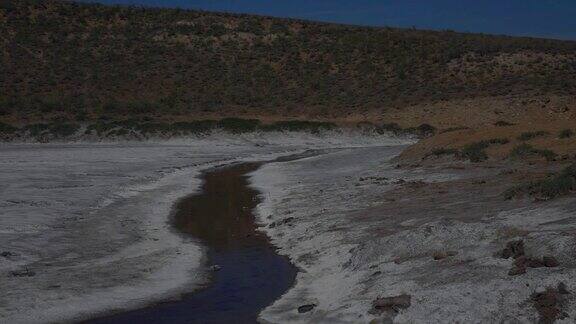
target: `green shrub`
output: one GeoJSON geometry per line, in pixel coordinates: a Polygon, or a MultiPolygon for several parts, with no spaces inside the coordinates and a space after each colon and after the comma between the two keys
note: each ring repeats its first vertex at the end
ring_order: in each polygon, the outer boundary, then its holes
{"type": "Polygon", "coordinates": [[[376,127],[376,131],[380,134],[388,133],[399,134],[403,132],[403,129],[396,123],[385,123],[376,127]]]}
{"type": "Polygon", "coordinates": [[[75,134],[80,128],[80,126],[76,124],[62,123],[63,124],[59,123],[50,126],[49,131],[52,135],[58,138],[63,138],[71,136],[75,134]]]}
{"type": "Polygon", "coordinates": [[[113,122],[109,123],[101,121],[98,122],[93,124],[88,125],[88,126],[85,132],[86,134],[90,134],[94,132],[99,136],[101,136],[107,132],[117,127],[113,122]]]}
{"type": "Polygon", "coordinates": [[[217,126],[227,131],[234,133],[242,133],[256,131],[260,125],[260,121],[256,119],[252,119],[230,118],[226,118],[221,120],[217,123],[217,126]]]}
{"type": "Polygon", "coordinates": [[[574,132],[570,129],[563,129],[559,134],[559,138],[563,139],[565,138],[569,138],[573,136],[574,134],[574,132]]]}
{"type": "Polygon", "coordinates": [[[156,134],[163,133],[165,134],[170,132],[171,128],[170,124],[164,123],[156,123],[150,122],[152,123],[147,123],[137,124],[135,127],[136,130],[140,131],[140,133],[144,135],[149,134],[156,134]]]}
{"type": "Polygon", "coordinates": [[[212,120],[200,120],[202,121],[182,122],[177,122],[172,124],[172,130],[179,133],[184,134],[200,134],[207,133],[216,128],[219,122],[212,120]]]}
{"type": "Polygon", "coordinates": [[[455,149],[451,148],[437,148],[430,152],[427,156],[431,156],[432,155],[438,157],[438,156],[447,155],[455,155],[459,154],[459,151],[455,149]]]}
{"type": "Polygon", "coordinates": [[[517,139],[523,141],[534,139],[534,138],[544,136],[549,134],[549,132],[543,131],[536,131],[534,132],[525,132],[520,135],[517,139]]]}
{"type": "Polygon", "coordinates": [[[506,138],[492,138],[494,139],[487,140],[487,143],[491,145],[494,144],[498,144],[502,145],[506,144],[510,142],[510,140],[506,138]]]}
{"type": "Polygon", "coordinates": [[[504,121],[498,121],[494,123],[495,126],[502,127],[513,126],[514,124],[504,121]]]}
{"type": "Polygon", "coordinates": [[[47,131],[50,127],[48,124],[38,123],[40,124],[33,124],[25,126],[23,129],[25,131],[31,136],[33,137],[37,137],[47,131]]]}
{"type": "Polygon", "coordinates": [[[441,134],[445,133],[452,132],[456,131],[469,129],[469,127],[453,127],[445,129],[440,132],[441,134]]]}
{"type": "Polygon", "coordinates": [[[481,162],[487,160],[488,156],[484,150],[489,147],[490,144],[486,141],[483,141],[475,143],[469,144],[463,147],[461,153],[462,158],[468,159],[472,162],[481,162]]]}
{"type": "Polygon", "coordinates": [[[301,121],[279,121],[272,124],[273,125],[264,126],[262,130],[273,131],[308,131],[314,133],[319,132],[323,130],[329,130],[335,128],[336,126],[335,124],[327,122],[301,121]]]}
{"type": "Polygon", "coordinates": [[[1,133],[6,134],[12,134],[19,130],[18,129],[18,128],[8,124],[0,122],[0,135],[1,133]]]}
{"type": "Polygon", "coordinates": [[[419,135],[427,137],[432,135],[436,132],[436,128],[428,124],[421,124],[416,128],[419,134],[419,135]]]}
{"type": "Polygon", "coordinates": [[[546,179],[516,186],[505,191],[503,195],[506,199],[510,199],[526,194],[537,197],[541,199],[551,199],[560,196],[566,195],[576,190],[576,165],[572,164],[557,174],[546,179]]]}
{"type": "Polygon", "coordinates": [[[537,155],[545,158],[546,160],[551,161],[557,157],[556,153],[550,150],[544,149],[537,149],[532,146],[528,144],[520,144],[512,149],[509,155],[510,158],[524,158],[524,157],[537,155]]]}

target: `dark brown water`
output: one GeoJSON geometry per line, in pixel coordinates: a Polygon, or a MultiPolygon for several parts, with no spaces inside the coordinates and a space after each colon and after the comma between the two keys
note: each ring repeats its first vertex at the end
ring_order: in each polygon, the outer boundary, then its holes
{"type": "Polygon", "coordinates": [[[293,285],[297,270],[286,258],[278,255],[266,236],[258,231],[253,213],[258,201],[258,192],[248,186],[247,174],[257,169],[261,163],[245,163],[206,172],[203,177],[204,183],[200,193],[181,200],[176,207],[174,223],[179,230],[201,240],[208,248],[207,256],[211,265],[218,265],[221,269],[214,272],[211,285],[178,301],[161,304],[147,308],[123,313],[87,322],[100,324],[123,323],[255,323],[258,315],[261,310],[275,301],[293,285]]]}

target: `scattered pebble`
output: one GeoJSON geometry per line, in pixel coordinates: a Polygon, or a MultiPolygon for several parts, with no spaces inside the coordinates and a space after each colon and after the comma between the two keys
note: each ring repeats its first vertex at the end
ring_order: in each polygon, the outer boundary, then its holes
{"type": "Polygon", "coordinates": [[[307,304],[298,307],[298,313],[305,313],[310,311],[314,309],[317,305],[315,304],[307,304]]]}
{"type": "Polygon", "coordinates": [[[505,248],[500,252],[500,256],[505,259],[507,259],[511,257],[516,258],[517,258],[524,255],[525,253],[524,244],[523,240],[518,240],[516,241],[512,241],[508,242],[505,248]]]}
{"type": "Polygon", "coordinates": [[[540,323],[552,323],[559,319],[563,319],[569,316],[563,309],[566,303],[566,297],[556,289],[552,288],[548,288],[542,292],[536,292],[532,294],[531,299],[534,306],[538,312],[540,316],[540,323]]]}
{"type": "Polygon", "coordinates": [[[10,274],[14,277],[32,277],[36,275],[36,273],[27,269],[23,269],[25,270],[19,270],[11,271],[10,274]]]}
{"type": "Polygon", "coordinates": [[[448,257],[454,256],[458,253],[457,252],[451,251],[443,252],[445,251],[438,251],[433,254],[433,259],[437,261],[444,259],[448,257]]]}
{"type": "Polygon", "coordinates": [[[9,258],[15,256],[17,256],[17,254],[13,252],[8,251],[4,251],[0,253],[0,256],[5,258],[9,258]]]}
{"type": "Polygon", "coordinates": [[[210,270],[215,272],[221,270],[221,266],[217,265],[214,265],[210,267],[210,270]]]}
{"type": "Polygon", "coordinates": [[[560,264],[556,258],[552,256],[544,256],[543,258],[543,262],[544,266],[549,267],[558,267],[560,264]]]}
{"type": "Polygon", "coordinates": [[[405,309],[411,306],[411,296],[406,294],[392,297],[377,298],[372,304],[374,310],[382,312],[383,311],[393,312],[397,312],[401,309],[405,309]]]}

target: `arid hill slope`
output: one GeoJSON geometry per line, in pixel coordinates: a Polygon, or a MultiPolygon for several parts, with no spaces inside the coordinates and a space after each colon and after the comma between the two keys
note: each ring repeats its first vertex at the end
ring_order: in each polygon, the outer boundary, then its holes
{"type": "Polygon", "coordinates": [[[347,26],[246,15],[238,15],[167,9],[115,7],[60,1],[0,0],[0,121],[19,124],[63,118],[82,120],[108,116],[115,118],[140,117],[180,120],[228,116],[247,116],[263,118],[313,117],[317,119],[387,121],[412,126],[425,122],[444,127],[520,117],[525,106],[533,112],[549,109],[561,114],[568,112],[576,90],[576,42],[445,32],[347,26]],[[474,121],[468,120],[469,111],[474,111],[474,121]]]}

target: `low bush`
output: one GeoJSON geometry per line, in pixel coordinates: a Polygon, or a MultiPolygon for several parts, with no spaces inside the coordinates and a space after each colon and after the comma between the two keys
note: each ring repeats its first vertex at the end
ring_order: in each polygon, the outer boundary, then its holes
{"type": "Polygon", "coordinates": [[[376,132],[380,134],[390,133],[398,135],[404,132],[404,129],[401,127],[396,123],[386,123],[376,126],[376,132]]]}
{"type": "Polygon", "coordinates": [[[509,155],[510,158],[524,158],[530,156],[540,156],[545,158],[546,160],[551,161],[557,157],[556,153],[550,150],[544,149],[537,149],[532,146],[528,144],[522,144],[517,146],[512,149],[509,155]]]}
{"type": "Polygon", "coordinates": [[[574,134],[574,132],[570,129],[563,129],[559,134],[559,138],[563,139],[565,138],[569,138],[573,136],[574,134]]]}
{"type": "Polygon", "coordinates": [[[511,199],[526,194],[537,198],[546,200],[561,196],[566,195],[576,190],[576,164],[572,164],[563,170],[561,172],[546,179],[532,182],[513,187],[505,191],[503,195],[507,199],[511,199]]]}
{"type": "Polygon", "coordinates": [[[417,134],[423,137],[433,136],[436,131],[436,128],[428,124],[421,124],[416,128],[417,134]]]}
{"type": "Polygon", "coordinates": [[[202,121],[181,122],[177,122],[172,124],[172,130],[181,134],[201,134],[208,133],[217,127],[218,122],[214,120],[200,120],[202,121]]]}
{"type": "Polygon", "coordinates": [[[28,125],[23,128],[23,130],[33,137],[37,137],[44,133],[45,132],[50,128],[50,125],[41,123],[37,124],[34,124],[28,125]]]}
{"type": "Polygon", "coordinates": [[[4,123],[0,122],[0,133],[5,134],[12,134],[19,130],[15,127],[9,124],[4,123]]]}
{"type": "Polygon", "coordinates": [[[462,130],[471,129],[468,127],[453,127],[445,129],[444,129],[440,132],[441,134],[451,132],[462,130]]]}
{"type": "Polygon", "coordinates": [[[256,131],[260,125],[260,121],[256,119],[252,119],[230,118],[226,118],[221,120],[217,123],[217,126],[227,131],[234,133],[242,133],[256,131]]]}
{"type": "Polygon", "coordinates": [[[335,124],[327,122],[301,121],[280,121],[268,126],[263,126],[262,129],[268,131],[308,131],[314,133],[319,132],[323,130],[329,130],[335,128],[336,126],[335,124]]]}
{"type": "Polygon", "coordinates": [[[510,140],[506,138],[494,138],[492,139],[486,141],[486,142],[491,145],[494,144],[498,144],[502,145],[507,144],[511,141],[510,140]]]}
{"type": "Polygon", "coordinates": [[[56,123],[58,124],[54,124],[49,127],[49,133],[53,135],[54,137],[59,138],[63,138],[71,136],[75,134],[80,128],[80,126],[76,124],[64,123],[56,123]]]}
{"type": "Polygon", "coordinates": [[[517,137],[518,140],[525,141],[533,139],[537,137],[539,137],[544,136],[549,134],[549,132],[545,131],[536,131],[532,132],[525,132],[521,134],[521,135],[517,137]]]}
{"type": "Polygon", "coordinates": [[[481,162],[487,160],[488,156],[484,150],[489,147],[490,144],[486,141],[483,141],[475,143],[469,144],[463,147],[461,153],[462,158],[468,159],[472,162],[481,162]]]}
{"type": "Polygon", "coordinates": [[[494,139],[485,140],[469,144],[463,147],[460,153],[461,157],[469,160],[472,162],[481,162],[487,160],[488,156],[485,151],[489,146],[497,144],[503,145],[509,143],[509,140],[505,138],[492,138],[494,139]]]}
{"type": "Polygon", "coordinates": [[[161,123],[163,122],[155,123],[151,122],[149,123],[145,123],[137,124],[134,128],[140,132],[140,133],[144,135],[151,134],[163,134],[170,133],[171,129],[171,125],[166,123],[161,123]]]}
{"type": "Polygon", "coordinates": [[[457,149],[449,148],[437,148],[430,152],[427,156],[436,156],[436,157],[444,155],[455,155],[459,154],[459,151],[457,149]]]}
{"type": "Polygon", "coordinates": [[[494,123],[495,126],[502,127],[512,126],[515,124],[511,123],[507,122],[508,121],[504,121],[500,120],[502,121],[498,121],[494,123]]]}

